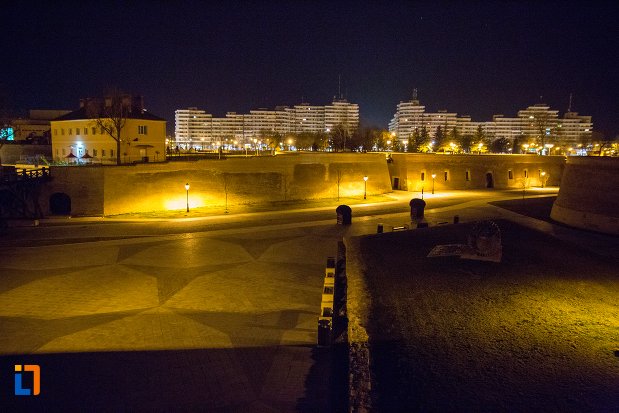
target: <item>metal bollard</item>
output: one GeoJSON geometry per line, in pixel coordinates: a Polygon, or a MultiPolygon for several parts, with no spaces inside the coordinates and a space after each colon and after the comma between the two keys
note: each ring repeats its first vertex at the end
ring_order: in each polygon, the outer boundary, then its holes
{"type": "Polygon", "coordinates": [[[382,223],[378,223],[377,228],[377,233],[383,233],[383,225],[382,223]]]}

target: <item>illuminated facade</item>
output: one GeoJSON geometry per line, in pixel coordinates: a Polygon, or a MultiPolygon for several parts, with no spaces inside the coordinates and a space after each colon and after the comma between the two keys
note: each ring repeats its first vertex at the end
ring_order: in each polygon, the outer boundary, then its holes
{"type": "Polygon", "coordinates": [[[407,102],[400,102],[397,106],[396,114],[389,124],[389,131],[395,133],[396,137],[402,141],[410,139],[415,131],[425,127],[430,137],[434,137],[439,126],[443,131],[447,130],[451,130],[458,125],[457,114],[444,111],[439,111],[435,113],[425,112],[425,106],[421,105],[418,100],[414,99],[407,102]]]}
{"type": "MultiPolygon", "coordinates": [[[[69,163],[82,162],[109,164],[117,164],[117,144],[115,140],[98,126],[95,118],[89,108],[103,104],[106,100],[98,99],[81,99],[79,109],[51,121],[52,153],[54,161],[59,162],[65,161],[69,163]]],[[[121,131],[121,162],[126,163],[146,161],[164,161],[166,157],[166,121],[146,111],[143,106],[141,97],[123,96],[123,105],[128,110],[125,121],[121,131]]]]}
{"type": "Polygon", "coordinates": [[[213,123],[212,120],[212,115],[206,113],[205,111],[192,107],[192,108],[176,110],[175,113],[175,136],[177,137],[177,141],[182,142],[200,144],[204,142],[211,143],[213,123]]]}
{"type": "Polygon", "coordinates": [[[359,108],[358,104],[351,103],[344,99],[334,99],[331,105],[325,106],[325,118],[324,123],[325,131],[329,132],[338,126],[342,126],[346,130],[348,134],[352,134],[358,128],[359,122],[359,108]]]}
{"type": "Polygon", "coordinates": [[[592,122],[590,116],[579,116],[577,112],[567,111],[561,119],[557,110],[553,110],[545,104],[536,104],[518,112],[517,117],[509,118],[502,115],[494,115],[492,121],[484,122],[472,122],[470,116],[458,117],[456,113],[449,113],[442,111],[435,113],[425,113],[425,106],[421,105],[417,99],[406,102],[400,102],[397,106],[397,110],[389,125],[389,131],[395,134],[401,142],[410,139],[416,129],[425,127],[432,138],[440,125],[443,130],[451,131],[455,128],[461,135],[474,135],[480,127],[489,138],[505,138],[513,142],[517,139],[520,144],[528,141],[535,142],[539,149],[549,153],[549,147],[575,147],[590,140],[592,133],[592,122]]]}
{"type": "Polygon", "coordinates": [[[359,126],[359,108],[357,104],[351,103],[343,99],[335,99],[331,105],[320,106],[303,103],[292,107],[278,106],[273,110],[263,109],[252,110],[247,114],[239,114],[235,112],[228,112],[224,118],[216,118],[202,110],[196,108],[180,109],[176,111],[175,119],[176,143],[180,148],[214,149],[220,146],[241,148],[247,144],[252,145],[259,141],[265,142],[273,134],[285,135],[291,133],[329,133],[339,124],[352,134],[359,126]]]}

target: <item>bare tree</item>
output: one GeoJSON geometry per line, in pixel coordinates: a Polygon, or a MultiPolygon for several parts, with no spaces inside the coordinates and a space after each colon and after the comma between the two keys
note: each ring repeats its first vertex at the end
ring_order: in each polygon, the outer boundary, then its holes
{"type": "Polygon", "coordinates": [[[225,214],[228,214],[228,193],[229,191],[228,174],[224,172],[223,175],[223,181],[225,196],[225,214]]]}
{"type": "Polygon", "coordinates": [[[94,121],[96,126],[112,138],[116,143],[116,161],[117,165],[121,165],[121,151],[122,133],[131,109],[131,103],[127,104],[123,99],[127,96],[117,89],[113,89],[100,104],[92,104],[87,107],[88,114],[94,121]]]}
{"type": "Polygon", "coordinates": [[[338,167],[336,171],[336,175],[337,191],[337,199],[338,203],[340,199],[340,186],[342,181],[343,175],[343,173],[339,167],[338,167]]]}

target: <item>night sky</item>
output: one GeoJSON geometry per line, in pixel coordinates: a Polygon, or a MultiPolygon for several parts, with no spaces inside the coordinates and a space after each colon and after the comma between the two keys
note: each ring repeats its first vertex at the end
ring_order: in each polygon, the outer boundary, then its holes
{"type": "Polygon", "coordinates": [[[0,37],[5,61],[0,67],[0,104],[23,113],[28,109],[76,109],[81,97],[102,95],[106,88],[117,87],[130,93],[144,95],[147,109],[168,120],[168,132],[174,131],[174,109],[196,106],[219,117],[230,111],[245,113],[254,108],[299,104],[302,98],[309,103],[325,105],[338,93],[338,78],[341,74],[341,90],[347,99],[359,104],[363,124],[386,127],[399,101],[411,99],[413,87],[418,89],[420,100],[430,112],[442,109],[472,116],[475,121],[489,120],[495,112],[514,117],[518,110],[541,101],[564,113],[573,92],[573,110],[593,116],[594,128],[611,137],[619,134],[619,82],[617,74],[619,58],[619,38],[616,34],[619,9],[613,2],[396,2],[276,1],[254,2],[183,2],[179,1],[127,2],[12,2],[4,2],[0,11],[0,37]]]}

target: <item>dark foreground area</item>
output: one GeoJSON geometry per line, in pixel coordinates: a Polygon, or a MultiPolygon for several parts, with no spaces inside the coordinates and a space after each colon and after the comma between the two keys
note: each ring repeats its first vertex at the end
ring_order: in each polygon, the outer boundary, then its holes
{"type": "Polygon", "coordinates": [[[428,252],[437,244],[465,243],[472,226],[464,224],[369,236],[361,240],[361,252],[366,266],[364,275],[371,298],[367,328],[370,339],[373,411],[615,411],[619,405],[619,279],[616,260],[593,254],[544,234],[507,221],[498,221],[503,238],[503,254],[501,263],[465,260],[454,257],[426,258],[428,252]]]}
{"type": "Polygon", "coordinates": [[[497,201],[489,203],[490,204],[533,218],[549,222],[556,222],[551,220],[550,216],[553,204],[556,199],[556,196],[548,196],[546,197],[530,198],[514,200],[497,201]]]}

